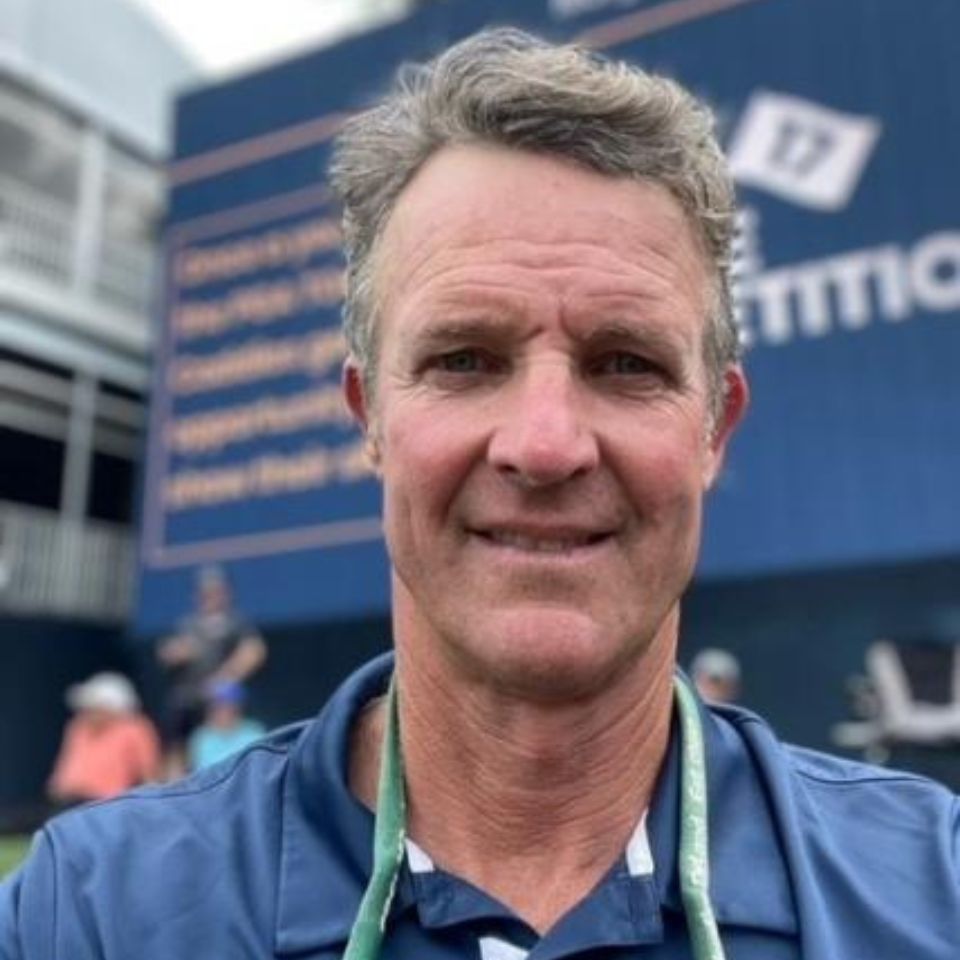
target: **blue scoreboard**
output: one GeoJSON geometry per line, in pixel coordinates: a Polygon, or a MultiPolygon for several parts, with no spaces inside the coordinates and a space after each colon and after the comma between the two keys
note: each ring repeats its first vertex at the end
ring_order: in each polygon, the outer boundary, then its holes
{"type": "Polygon", "coordinates": [[[188,608],[195,570],[213,562],[227,568],[241,609],[260,623],[307,622],[382,613],[388,606],[388,568],[380,530],[378,489],[340,399],[342,266],[338,213],[324,180],[330,144],[344,117],[377,96],[401,61],[428,58],[450,42],[486,25],[512,23],[559,40],[572,40],[676,77],[714,105],[739,191],[738,294],[754,402],[708,510],[699,577],[712,579],[952,556],[960,554],[960,375],[960,57],[960,7],[952,0],[929,0],[914,6],[882,0],[446,0],[386,28],[179,99],[165,266],[142,515],[139,631],[150,635],[170,628],[188,608]]]}

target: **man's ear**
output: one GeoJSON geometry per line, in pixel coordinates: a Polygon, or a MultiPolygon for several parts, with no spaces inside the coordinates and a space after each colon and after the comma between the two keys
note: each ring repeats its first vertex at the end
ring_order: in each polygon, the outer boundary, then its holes
{"type": "Polygon", "coordinates": [[[344,364],[342,375],[342,391],[347,406],[364,435],[366,454],[375,471],[379,472],[380,451],[370,402],[362,371],[354,358],[348,357],[344,364]]]}
{"type": "Polygon", "coordinates": [[[712,425],[704,471],[704,489],[709,489],[714,483],[722,468],[728,441],[745,414],[749,403],[749,387],[743,370],[739,363],[728,367],[724,373],[722,402],[712,425]]]}

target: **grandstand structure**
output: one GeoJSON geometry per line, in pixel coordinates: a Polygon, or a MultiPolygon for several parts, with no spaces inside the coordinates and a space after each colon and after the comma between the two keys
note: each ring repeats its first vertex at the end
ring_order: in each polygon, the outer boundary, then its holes
{"type": "Polygon", "coordinates": [[[5,26],[0,52],[0,456],[9,467],[0,473],[0,610],[18,615],[79,617],[100,622],[121,622],[128,612],[131,594],[131,524],[135,471],[140,452],[151,343],[151,323],[164,192],[162,169],[168,138],[166,100],[172,89],[197,75],[193,62],[140,11],[127,1],[2,0],[0,18],[5,26]]]}
{"type": "MultiPolygon", "coordinates": [[[[202,64],[136,0],[0,0],[0,757],[0,831],[31,826],[66,713],[62,694],[69,684],[101,669],[119,669],[135,677],[153,707],[158,699],[150,645],[131,638],[129,626],[136,589],[137,505],[162,282],[162,251],[176,95],[202,84],[202,64]]],[[[338,27],[341,37],[396,16],[412,4],[404,0],[358,0],[349,19],[338,27]]]]}
{"type": "Polygon", "coordinates": [[[132,600],[134,557],[132,524],[153,338],[151,324],[165,193],[163,166],[169,143],[169,101],[173,91],[197,78],[197,65],[137,6],[125,0],[0,0],[0,463],[0,731],[5,774],[0,781],[0,807],[16,799],[24,784],[42,783],[48,758],[44,744],[55,741],[64,712],[62,692],[65,682],[116,657],[115,647],[132,600]]]}

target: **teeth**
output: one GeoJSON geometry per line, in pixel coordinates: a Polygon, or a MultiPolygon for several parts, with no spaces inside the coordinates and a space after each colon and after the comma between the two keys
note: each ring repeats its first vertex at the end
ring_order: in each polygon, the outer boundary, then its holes
{"type": "Polygon", "coordinates": [[[534,552],[559,554],[587,544],[589,538],[555,540],[542,540],[518,534],[503,532],[491,533],[490,538],[494,543],[519,549],[534,552]]]}

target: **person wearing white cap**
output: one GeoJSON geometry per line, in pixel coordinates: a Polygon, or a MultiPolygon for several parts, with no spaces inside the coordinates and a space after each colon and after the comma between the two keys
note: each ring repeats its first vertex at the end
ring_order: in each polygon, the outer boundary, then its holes
{"type": "Polygon", "coordinates": [[[159,766],[159,740],[151,721],[141,713],[139,699],[130,680],[120,673],[102,672],[68,688],[66,700],[74,715],[65,728],[61,746],[47,788],[48,796],[59,808],[83,802],[113,797],[134,786],[156,778],[159,766]]]}

